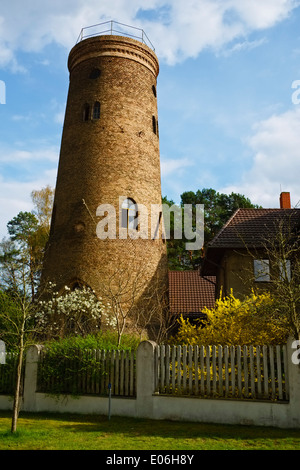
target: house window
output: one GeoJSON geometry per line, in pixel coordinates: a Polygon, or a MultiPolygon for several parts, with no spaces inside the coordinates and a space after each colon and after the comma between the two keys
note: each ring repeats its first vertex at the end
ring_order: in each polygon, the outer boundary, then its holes
{"type": "Polygon", "coordinates": [[[286,260],[284,261],[280,261],[279,264],[279,272],[280,280],[290,282],[291,278],[291,264],[290,260],[286,260]]]}
{"type": "Polygon", "coordinates": [[[122,205],[122,209],[121,216],[122,217],[121,224],[122,228],[135,229],[137,230],[137,214],[138,216],[137,210],[137,206],[134,200],[128,198],[123,201],[122,205]]]}
{"type": "Polygon", "coordinates": [[[256,282],[269,282],[270,280],[270,271],[269,260],[265,259],[261,259],[263,260],[254,260],[254,278],[256,282]]]}
{"type": "Polygon", "coordinates": [[[83,108],[83,121],[85,121],[85,122],[89,120],[90,112],[90,108],[89,104],[86,103],[83,108]]]}
{"type": "Polygon", "coordinates": [[[93,119],[96,120],[100,118],[100,104],[97,100],[94,104],[93,111],[93,119]]]}

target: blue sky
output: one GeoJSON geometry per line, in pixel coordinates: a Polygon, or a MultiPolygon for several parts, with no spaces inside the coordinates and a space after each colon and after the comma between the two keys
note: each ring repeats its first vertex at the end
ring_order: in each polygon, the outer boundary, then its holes
{"type": "Polygon", "coordinates": [[[211,188],[228,193],[232,191],[241,193],[264,207],[279,207],[280,190],[290,192],[293,207],[300,202],[299,178],[300,170],[300,105],[292,96],[299,97],[291,85],[300,78],[300,3],[295,0],[146,0],[51,0],[2,0],[0,12],[0,79],[5,85],[5,102],[0,90],[0,238],[6,235],[6,223],[20,211],[32,209],[30,192],[48,185],[55,186],[60,144],[68,86],[67,60],[69,51],[75,43],[81,28],[112,19],[144,29],[154,45],[160,62],[160,71],[157,90],[158,94],[162,184],[162,193],[178,203],[183,191],[211,188]]]}

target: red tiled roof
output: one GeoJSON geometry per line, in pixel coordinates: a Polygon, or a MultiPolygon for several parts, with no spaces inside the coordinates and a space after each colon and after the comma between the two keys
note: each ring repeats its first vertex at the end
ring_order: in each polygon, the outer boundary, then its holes
{"type": "Polygon", "coordinates": [[[282,221],[282,228],[283,232],[290,233],[294,231],[295,235],[300,228],[300,209],[243,209],[237,210],[220,231],[208,245],[201,269],[201,275],[217,275],[217,267],[225,249],[242,249],[246,248],[253,249],[258,249],[266,247],[267,243],[278,230],[282,221]]]}
{"type": "Polygon", "coordinates": [[[215,276],[208,276],[207,279],[200,276],[199,271],[169,271],[169,299],[171,312],[175,314],[197,314],[201,313],[204,307],[212,308],[215,304],[215,276]]]}
{"type": "Polygon", "coordinates": [[[264,245],[270,236],[278,230],[280,221],[284,221],[283,228],[292,229],[300,226],[300,209],[238,209],[209,244],[209,247],[218,248],[258,247],[264,245]]]}

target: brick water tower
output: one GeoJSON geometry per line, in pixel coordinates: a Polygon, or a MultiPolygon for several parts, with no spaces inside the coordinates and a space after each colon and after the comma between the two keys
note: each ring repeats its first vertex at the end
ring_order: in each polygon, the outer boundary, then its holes
{"type": "MultiPolygon", "coordinates": [[[[139,203],[148,209],[148,228],[151,224],[151,205],[161,205],[161,183],[157,103],[157,78],[159,71],[159,62],[151,46],[145,44],[146,36],[143,31],[138,39],[114,33],[115,23],[109,22],[110,30],[103,34],[94,34],[87,29],[83,30],[77,43],[70,52],[68,60],[70,79],[61,146],[50,235],[43,268],[42,279],[55,282],[59,290],[66,285],[71,288],[86,284],[101,296],[101,287],[113,277],[129,276],[134,283],[135,272],[143,272],[142,276],[150,286],[154,278],[159,278],[162,286],[167,284],[167,264],[166,245],[161,237],[152,237],[149,229],[149,237],[140,237],[139,203]],[[99,237],[99,223],[109,214],[97,210],[104,205],[114,207],[116,215],[116,236],[99,237]],[[136,231],[137,237],[119,235],[127,226],[136,231]],[[90,32],[89,37],[85,37],[85,32],[90,32]]],[[[134,36],[140,30],[134,28],[134,36]]],[[[157,220],[161,226],[161,217],[157,220]]]]}

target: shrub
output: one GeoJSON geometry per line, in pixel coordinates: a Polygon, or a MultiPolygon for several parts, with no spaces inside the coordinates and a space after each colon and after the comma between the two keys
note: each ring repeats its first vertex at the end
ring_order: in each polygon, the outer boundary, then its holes
{"type": "Polygon", "coordinates": [[[216,302],[215,308],[211,309],[205,308],[202,312],[206,314],[206,321],[201,320],[201,324],[197,323],[193,325],[182,317],[179,321],[179,330],[173,341],[179,344],[197,344],[210,345],[214,344],[227,345],[275,344],[281,344],[285,343],[289,334],[286,316],[277,312],[274,301],[269,293],[257,294],[253,291],[251,295],[242,300],[236,299],[232,293],[225,298],[220,297],[216,302]]]}

